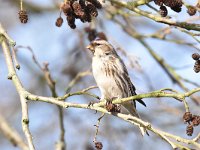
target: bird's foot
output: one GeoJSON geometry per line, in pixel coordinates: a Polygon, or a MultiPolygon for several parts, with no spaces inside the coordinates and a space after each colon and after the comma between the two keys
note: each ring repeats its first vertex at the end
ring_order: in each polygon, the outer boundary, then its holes
{"type": "Polygon", "coordinates": [[[90,101],[88,105],[88,107],[92,106],[96,103],[91,101],[90,101]]]}
{"type": "MultiPolygon", "coordinates": [[[[87,107],[88,107],[88,108],[92,106],[97,102],[94,102],[90,101],[87,107]]],[[[95,110],[95,115],[97,112],[97,110],[95,110]]]]}
{"type": "Polygon", "coordinates": [[[107,101],[106,104],[106,110],[109,112],[115,112],[120,113],[121,110],[120,105],[114,104],[112,104],[112,101],[107,101]]]}

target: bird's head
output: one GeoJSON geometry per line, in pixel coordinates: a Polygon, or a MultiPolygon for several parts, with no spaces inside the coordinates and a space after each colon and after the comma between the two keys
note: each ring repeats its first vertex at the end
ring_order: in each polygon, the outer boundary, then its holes
{"type": "Polygon", "coordinates": [[[93,56],[101,57],[105,57],[110,55],[114,55],[112,54],[116,55],[116,53],[114,49],[110,43],[104,40],[98,39],[93,41],[92,40],[91,44],[86,47],[88,49],[95,55],[93,56]]]}

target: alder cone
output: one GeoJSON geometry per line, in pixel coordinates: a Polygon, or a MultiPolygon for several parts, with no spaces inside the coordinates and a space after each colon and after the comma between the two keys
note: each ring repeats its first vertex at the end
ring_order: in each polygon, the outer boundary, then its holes
{"type": "Polygon", "coordinates": [[[102,7],[101,3],[97,0],[85,0],[93,4],[97,9],[101,9],[102,7]]]}
{"type": "Polygon", "coordinates": [[[192,57],[194,60],[199,60],[200,56],[198,53],[194,53],[193,52],[192,57]]]}
{"type": "Polygon", "coordinates": [[[161,6],[160,9],[160,11],[159,12],[162,17],[166,17],[168,13],[168,11],[166,7],[165,6],[161,6]]]}
{"type": "Polygon", "coordinates": [[[185,122],[190,122],[192,119],[192,114],[189,112],[185,112],[183,116],[184,123],[185,122]]]}
{"type": "Polygon", "coordinates": [[[164,2],[164,0],[154,0],[154,3],[157,5],[162,6],[164,2]]]}
{"type": "Polygon", "coordinates": [[[21,10],[17,13],[19,14],[19,18],[22,24],[23,22],[24,24],[27,23],[28,19],[28,16],[26,11],[25,10],[21,10]]]}
{"type": "Polygon", "coordinates": [[[192,122],[193,126],[198,126],[200,123],[200,116],[194,115],[192,119],[192,122]]]}
{"type": "Polygon", "coordinates": [[[88,5],[87,3],[86,9],[89,14],[94,17],[97,17],[98,16],[98,12],[95,6],[91,3],[89,3],[88,5]]]}
{"type": "Polygon", "coordinates": [[[95,142],[95,146],[96,150],[102,150],[103,146],[104,145],[100,142],[95,142]]]}
{"type": "Polygon", "coordinates": [[[177,6],[173,7],[171,7],[172,10],[178,13],[181,12],[182,8],[177,6]]]}
{"type": "Polygon", "coordinates": [[[188,7],[187,13],[191,16],[195,15],[197,11],[195,8],[196,7],[189,6],[191,7],[188,7]]]}
{"type": "Polygon", "coordinates": [[[73,12],[73,11],[69,2],[65,2],[67,3],[63,3],[61,6],[61,9],[64,13],[66,16],[72,14],[73,12]]]}
{"type": "Polygon", "coordinates": [[[75,22],[75,16],[73,15],[68,15],[67,18],[68,25],[73,29],[77,28],[76,27],[75,22]]]}
{"type": "MultiPolygon", "coordinates": [[[[68,25],[73,29],[77,28],[76,27],[75,22],[76,19],[80,19],[83,23],[87,22],[91,22],[92,21],[92,17],[96,17],[98,16],[98,12],[97,9],[101,9],[102,7],[101,3],[97,0],[68,0],[67,2],[63,3],[60,5],[60,9],[62,10],[65,15],[67,19],[68,25]]],[[[63,21],[61,19],[57,19],[56,24],[56,26],[60,27],[61,26],[63,21]]],[[[94,38],[89,38],[92,39],[94,38]]]]}
{"type": "Polygon", "coordinates": [[[57,18],[56,22],[56,26],[59,27],[61,27],[63,22],[63,18],[62,17],[58,17],[60,18],[57,18]]]}
{"type": "Polygon", "coordinates": [[[77,17],[82,18],[85,14],[85,13],[81,6],[78,2],[75,1],[72,5],[74,12],[74,13],[77,17]]]}
{"type": "Polygon", "coordinates": [[[192,136],[194,130],[193,125],[188,125],[186,129],[186,133],[188,136],[192,136]]]}
{"type": "Polygon", "coordinates": [[[200,60],[196,60],[194,67],[194,71],[197,73],[200,72],[200,60]]]}
{"type": "Polygon", "coordinates": [[[163,0],[163,3],[167,6],[173,8],[183,7],[182,6],[183,2],[181,1],[183,0],[163,0]]]}

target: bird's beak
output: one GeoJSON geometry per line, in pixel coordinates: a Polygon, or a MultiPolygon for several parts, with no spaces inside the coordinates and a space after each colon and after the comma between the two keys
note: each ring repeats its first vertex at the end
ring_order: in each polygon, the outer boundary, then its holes
{"type": "Polygon", "coordinates": [[[94,53],[95,49],[94,50],[94,46],[95,45],[91,44],[86,47],[86,48],[90,50],[90,51],[94,53]]]}

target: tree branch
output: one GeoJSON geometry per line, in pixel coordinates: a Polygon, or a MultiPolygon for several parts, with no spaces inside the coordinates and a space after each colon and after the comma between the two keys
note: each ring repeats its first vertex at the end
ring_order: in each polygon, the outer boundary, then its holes
{"type": "MultiPolygon", "coordinates": [[[[66,149],[65,134],[64,121],[64,117],[63,110],[62,108],[58,106],[59,117],[60,133],[59,141],[56,144],[56,150],[64,150],[66,149]]],[[[49,70],[48,65],[48,63],[45,63],[44,65],[44,69],[43,67],[42,70],[44,74],[45,80],[46,80],[49,87],[51,91],[53,97],[56,97],[54,98],[58,97],[56,90],[55,82],[52,77],[49,70]]]]}
{"type": "MultiPolygon", "coordinates": [[[[14,57],[15,62],[17,62],[16,65],[17,63],[19,67],[20,66],[15,55],[16,55],[16,53],[19,49],[20,48],[25,48],[25,49],[30,51],[32,55],[32,58],[34,62],[41,71],[43,72],[44,76],[45,79],[50,90],[52,94],[52,97],[57,97],[56,86],[55,87],[55,82],[52,77],[49,70],[48,65],[50,64],[44,63],[42,68],[42,66],[36,58],[36,57],[31,47],[27,46],[27,47],[22,46],[18,46],[14,49],[13,50],[14,57]]],[[[63,116],[63,109],[61,107],[57,106],[58,108],[59,118],[60,134],[59,140],[60,141],[56,142],[56,150],[65,150],[66,148],[66,144],[64,136],[65,136],[65,132],[63,116]]]]}
{"type": "MultiPolygon", "coordinates": [[[[165,61],[165,60],[156,53],[153,50],[145,41],[141,35],[135,30],[129,26],[127,26],[130,24],[125,16],[123,16],[128,25],[126,25],[122,24],[121,22],[114,18],[113,20],[120,25],[125,32],[130,36],[138,40],[148,51],[151,55],[158,63],[164,70],[167,74],[172,80],[172,81],[176,83],[185,91],[189,91],[189,90],[181,81],[181,76],[177,74],[175,70],[168,64],[165,61]]],[[[183,100],[185,107],[186,111],[189,111],[189,108],[187,103],[183,98],[183,100]]],[[[197,99],[193,97],[190,98],[193,100],[198,106],[199,104],[199,103],[197,99]]]]}
{"type": "MultiPolygon", "coordinates": [[[[136,7],[139,5],[137,5],[133,2],[127,2],[116,0],[108,0],[110,1],[114,4],[118,5],[117,6],[126,8],[134,12],[139,14],[152,20],[158,22],[174,26],[182,28],[189,30],[191,30],[200,31],[200,24],[195,24],[191,23],[181,22],[175,21],[161,17],[157,15],[152,14],[148,12],[142,10],[136,7]]],[[[143,0],[140,0],[144,2],[144,4],[150,2],[147,0],[148,1],[143,0]]]]}
{"type": "MultiPolygon", "coordinates": [[[[200,148],[200,144],[193,140],[189,140],[163,131],[155,128],[148,122],[142,120],[138,118],[133,116],[120,113],[113,113],[109,112],[104,108],[100,107],[105,105],[105,100],[104,102],[100,102],[93,105],[83,104],[78,104],[69,102],[59,101],[64,99],[61,97],[56,98],[50,97],[45,97],[32,94],[26,91],[23,87],[15,71],[11,56],[6,40],[5,36],[1,36],[1,42],[9,73],[9,78],[11,78],[16,88],[18,93],[20,96],[22,107],[22,125],[29,144],[29,149],[34,149],[30,132],[28,126],[28,116],[26,100],[39,101],[49,103],[65,108],[73,107],[74,108],[80,108],[93,110],[101,112],[106,114],[115,116],[125,121],[137,126],[142,126],[151,131],[155,134],[165,139],[165,141],[169,143],[172,147],[185,148],[190,149],[185,146],[181,145],[182,144],[190,144],[197,147],[198,148],[200,148]],[[181,144],[178,144],[173,141],[176,141],[181,144]]],[[[134,100],[142,98],[163,97],[169,97],[174,98],[183,102],[185,98],[190,96],[195,93],[200,91],[200,88],[197,88],[185,93],[172,92],[174,93],[172,93],[164,92],[162,88],[162,90],[154,91],[149,93],[136,95],[131,97],[120,99],[114,100],[113,102],[114,104],[121,103],[132,100],[134,100]]]]}
{"type": "Polygon", "coordinates": [[[0,23],[0,41],[2,48],[6,61],[8,69],[8,79],[12,79],[13,82],[16,88],[18,93],[19,93],[22,110],[22,127],[25,134],[26,138],[28,142],[28,145],[30,150],[34,150],[34,144],[33,146],[32,136],[29,129],[29,123],[28,110],[27,101],[23,95],[24,90],[25,91],[19,79],[16,74],[11,56],[10,50],[8,46],[7,41],[11,41],[8,43],[15,43],[11,38],[7,39],[8,35],[7,38],[4,34],[6,33],[3,29],[0,23]]]}
{"type": "Polygon", "coordinates": [[[5,136],[6,137],[7,137],[14,146],[17,146],[23,150],[28,150],[28,147],[24,141],[17,132],[17,131],[14,130],[3,117],[4,116],[0,115],[0,130],[5,136]]]}

